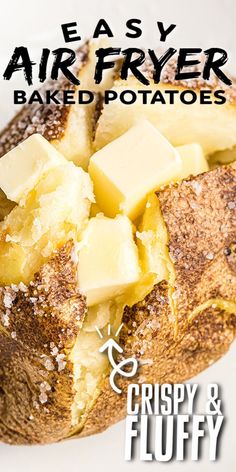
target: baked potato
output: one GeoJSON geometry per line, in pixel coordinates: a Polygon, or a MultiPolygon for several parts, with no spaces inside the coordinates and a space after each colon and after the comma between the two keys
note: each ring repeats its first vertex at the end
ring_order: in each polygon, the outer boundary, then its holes
{"type": "MultiPolygon", "coordinates": [[[[167,383],[180,383],[202,371],[226,352],[235,337],[236,327],[236,163],[217,166],[212,170],[184,179],[180,179],[151,192],[147,199],[146,208],[132,224],[133,234],[129,233],[131,251],[139,257],[140,277],[122,291],[91,306],[81,284],[81,254],[94,203],[88,173],[71,163],[62,162],[50,169],[19,198],[8,192],[3,181],[2,189],[12,203],[0,226],[0,440],[12,444],[46,444],[72,437],[80,437],[100,432],[125,416],[128,380],[123,377],[116,379],[123,392],[118,396],[111,388],[109,382],[110,367],[106,356],[98,351],[109,335],[109,325],[114,336],[122,321],[119,339],[123,352],[117,360],[127,357],[136,357],[140,362],[138,371],[132,382],[167,383]],[[100,340],[95,327],[103,332],[104,338],[100,340]]],[[[89,136],[90,148],[86,150],[86,162],[95,149],[101,148],[128,129],[141,114],[155,124],[174,146],[195,142],[200,143],[206,156],[232,148],[236,143],[236,113],[234,91],[231,92],[231,103],[214,108],[176,107],[155,110],[146,107],[105,106],[98,120],[94,144],[90,118],[95,116],[92,109],[86,132],[89,136]]],[[[62,130],[65,115],[58,116],[60,137],[49,135],[40,128],[31,127],[33,115],[29,106],[22,111],[0,135],[1,156],[36,131],[44,135],[67,159],[83,164],[78,158],[80,151],[75,154],[65,151],[63,139],[71,143],[67,127],[62,130]]],[[[51,126],[47,107],[39,106],[37,112],[46,127],[51,126]]],[[[94,212],[96,221],[105,218],[98,207],[94,212]]],[[[84,128],[77,116],[75,123],[84,133],[84,128]]],[[[204,85],[195,83],[196,90],[204,85]]]]}

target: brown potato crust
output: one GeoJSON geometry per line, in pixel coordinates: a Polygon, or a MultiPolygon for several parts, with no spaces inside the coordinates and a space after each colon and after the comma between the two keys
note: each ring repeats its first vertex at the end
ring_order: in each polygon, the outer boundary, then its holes
{"type": "Polygon", "coordinates": [[[32,282],[27,288],[23,286],[18,289],[9,287],[0,288],[0,440],[12,444],[30,444],[55,442],[69,434],[71,427],[71,406],[74,398],[73,383],[73,366],[68,360],[68,355],[74,344],[86,311],[85,299],[79,294],[77,282],[76,265],[72,260],[71,256],[73,245],[71,241],[59,250],[58,254],[43,266],[32,282]]]}

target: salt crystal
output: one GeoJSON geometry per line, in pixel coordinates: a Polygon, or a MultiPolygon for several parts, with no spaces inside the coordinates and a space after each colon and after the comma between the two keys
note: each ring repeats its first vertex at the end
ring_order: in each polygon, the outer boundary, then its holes
{"type": "Polygon", "coordinates": [[[228,208],[231,210],[236,208],[236,202],[229,202],[228,204],[228,208]]]}
{"type": "Polygon", "coordinates": [[[19,290],[23,292],[27,292],[27,290],[28,290],[26,285],[22,282],[21,281],[18,285],[19,290]]]}
{"type": "Polygon", "coordinates": [[[57,356],[58,352],[58,348],[55,346],[52,350],[51,352],[52,356],[57,356]]]}
{"type": "Polygon", "coordinates": [[[56,357],[56,361],[59,362],[59,361],[64,359],[65,358],[65,354],[58,354],[56,357]]]}
{"type": "Polygon", "coordinates": [[[54,366],[52,361],[48,358],[44,361],[44,365],[46,369],[46,370],[51,371],[55,370],[54,369],[54,366]]]}
{"type": "Polygon", "coordinates": [[[36,297],[30,297],[29,299],[31,303],[34,303],[32,304],[36,303],[37,299],[36,297]]]}
{"type": "Polygon", "coordinates": [[[15,284],[11,284],[11,288],[14,292],[18,292],[19,291],[19,287],[15,284]]]}
{"type": "Polygon", "coordinates": [[[153,365],[153,360],[151,359],[142,359],[144,360],[140,360],[139,363],[139,364],[144,365],[153,365]]]}
{"type": "Polygon", "coordinates": [[[58,364],[58,372],[60,372],[65,369],[67,362],[63,360],[65,357],[65,355],[63,354],[59,354],[56,356],[56,360],[58,364]]]}
{"type": "Polygon", "coordinates": [[[208,252],[210,253],[206,254],[206,258],[209,260],[213,260],[214,258],[214,254],[212,252],[208,252]]]}
{"type": "Polygon", "coordinates": [[[5,327],[9,327],[9,311],[7,310],[5,314],[2,314],[1,318],[2,320],[2,322],[5,327]]]}
{"type": "Polygon", "coordinates": [[[6,308],[11,308],[14,300],[14,297],[9,292],[5,292],[3,299],[3,303],[6,308]]]}
{"type": "Polygon", "coordinates": [[[66,366],[67,362],[66,364],[66,361],[59,361],[58,364],[58,372],[60,372],[64,370],[66,366]]]}
{"type": "Polygon", "coordinates": [[[44,392],[43,392],[39,395],[39,399],[40,403],[45,404],[47,402],[48,398],[46,393],[44,392]]]}
{"type": "Polygon", "coordinates": [[[191,185],[196,195],[200,195],[200,194],[202,190],[201,184],[198,182],[193,181],[192,180],[191,185]]]}
{"type": "Polygon", "coordinates": [[[12,339],[16,339],[17,337],[16,333],[14,330],[11,334],[12,339]]]}
{"type": "Polygon", "coordinates": [[[47,381],[45,381],[40,384],[40,389],[41,393],[46,391],[50,391],[51,389],[51,387],[47,381]]]}
{"type": "Polygon", "coordinates": [[[151,322],[151,327],[155,329],[156,327],[156,329],[160,328],[161,325],[160,322],[161,321],[153,320],[151,322]]]}
{"type": "Polygon", "coordinates": [[[198,206],[195,202],[191,201],[189,203],[190,207],[194,210],[198,208],[198,206]]]}

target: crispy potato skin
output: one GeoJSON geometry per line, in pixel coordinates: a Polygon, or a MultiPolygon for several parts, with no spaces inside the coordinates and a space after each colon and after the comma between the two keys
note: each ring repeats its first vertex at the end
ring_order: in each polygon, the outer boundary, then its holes
{"type": "MultiPolygon", "coordinates": [[[[125,357],[135,356],[140,360],[150,359],[150,364],[141,367],[136,378],[132,378],[132,382],[165,383],[180,383],[197,374],[221,357],[228,349],[236,334],[236,315],[214,306],[210,306],[191,319],[189,315],[199,305],[211,299],[222,299],[236,302],[236,254],[235,250],[236,232],[236,208],[229,204],[236,199],[236,163],[227,167],[223,167],[167,188],[158,194],[164,219],[168,229],[170,254],[175,267],[176,277],[175,284],[177,324],[178,331],[168,299],[168,286],[166,282],[162,282],[154,287],[151,293],[141,302],[131,308],[126,307],[123,320],[125,325],[121,333],[121,343],[125,357]]],[[[121,377],[120,385],[123,389],[123,395],[116,395],[111,389],[107,379],[101,389],[102,392],[88,418],[80,436],[84,436],[102,431],[125,416],[126,404],[127,380],[121,377]]]]}
{"type": "Polygon", "coordinates": [[[12,444],[31,444],[55,442],[70,434],[71,422],[71,406],[74,398],[73,383],[73,367],[67,356],[74,344],[86,311],[86,304],[84,299],[79,293],[77,284],[76,265],[72,260],[71,256],[73,245],[70,241],[47,263],[43,266],[30,285],[22,290],[16,291],[9,287],[5,287],[0,289],[0,359],[0,440],[12,444]],[[12,297],[12,304],[11,308],[6,308],[8,296],[12,297]],[[3,319],[7,312],[8,321],[3,319]],[[57,354],[65,356],[58,358],[57,354]]]}

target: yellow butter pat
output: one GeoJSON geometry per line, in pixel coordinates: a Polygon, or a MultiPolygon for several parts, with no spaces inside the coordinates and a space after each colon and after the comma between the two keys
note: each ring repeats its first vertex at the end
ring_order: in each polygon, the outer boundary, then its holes
{"type": "Polygon", "coordinates": [[[119,215],[114,219],[107,218],[102,215],[96,217],[91,219],[85,231],[84,236],[79,254],[78,270],[80,291],[86,295],[88,307],[94,305],[119,295],[123,293],[126,289],[139,280],[141,271],[139,265],[137,248],[133,239],[132,224],[126,216],[119,215]]]}
{"type": "Polygon", "coordinates": [[[185,179],[191,175],[195,176],[209,170],[209,166],[207,161],[204,155],[202,147],[196,143],[192,143],[194,144],[189,144],[176,147],[176,149],[180,156],[182,163],[182,168],[178,179],[185,179]]]}
{"type": "Polygon", "coordinates": [[[181,160],[177,151],[157,129],[146,120],[141,120],[121,136],[94,154],[90,161],[89,172],[94,184],[94,190],[96,201],[100,209],[108,216],[113,217],[118,213],[122,213],[134,219],[141,214],[145,207],[146,198],[148,194],[173,181],[176,181],[181,170],[181,160]]]}
{"type": "Polygon", "coordinates": [[[0,187],[9,199],[17,203],[34,188],[41,176],[46,172],[53,168],[66,162],[63,156],[44,138],[39,134],[34,134],[3,156],[0,160],[0,187]]]}

